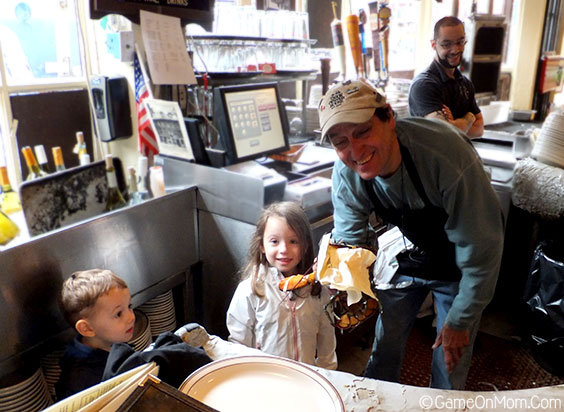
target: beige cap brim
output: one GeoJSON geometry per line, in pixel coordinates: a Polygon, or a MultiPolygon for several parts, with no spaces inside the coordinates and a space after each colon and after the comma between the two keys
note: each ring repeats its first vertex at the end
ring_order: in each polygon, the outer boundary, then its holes
{"type": "Polygon", "coordinates": [[[370,108],[360,109],[356,108],[354,109],[336,112],[333,116],[329,117],[325,123],[322,127],[322,133],[321,140],[324,140],[328,131],[334,126],[340,124],[346,123],[357,124],[364,123],[370,120],[374,114],[376,107],[368,107],[370,108]]]}

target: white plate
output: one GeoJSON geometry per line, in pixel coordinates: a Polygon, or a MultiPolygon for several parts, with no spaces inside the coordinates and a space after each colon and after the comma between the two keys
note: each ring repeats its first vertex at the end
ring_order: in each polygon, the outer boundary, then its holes
{"type": "Polygon", "coordinates": [[[314,370],[302,364],[283,358],[271,356],[244,356],[215,361],[200,368],[194,372],[184,381],[179,390],[211,407],[223,412],[262,412],[266,410],[270,412],[300,412],[345,412],[344,405],[337,391],[330,382],[314,370]]]}

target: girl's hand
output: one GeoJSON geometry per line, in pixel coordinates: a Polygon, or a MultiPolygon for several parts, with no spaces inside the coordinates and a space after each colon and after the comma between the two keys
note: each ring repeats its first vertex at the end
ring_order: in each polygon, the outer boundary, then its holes
{"type": "Polygon", "coordinates": [[[311,272],[316,273],[317,271],[317,257],[315,257],[314,262],[311,269],[311,272]]]}

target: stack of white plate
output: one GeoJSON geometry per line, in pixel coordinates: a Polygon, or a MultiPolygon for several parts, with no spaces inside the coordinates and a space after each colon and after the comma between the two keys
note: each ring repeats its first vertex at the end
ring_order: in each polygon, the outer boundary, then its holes
{"type": "Polygon", "coordinates": [[[151,344],[152,340],[152,336],[149,318],[148,318],[146,314],[136,308],[134,311],[136,319],[135,321],[133,335],[132,339],[128,343],[137,351],[141,351],[147,348],[151,344]]]}
{"type": "Polygon", "coordinates": [[[306,108],[306,133],[309,134],[313,134],[314,130],[316,130],[320,128],[319,120],[319,116],[317,108],[317,105],[308,105],[306,108]]]}
{"type": "Polygon", "coordinates": [[[552,112],[545,120],[543,124],[538,138],[535,143],[531,156],[541,162],[553,166],[564,168],[564,116],[563,114],[552,112]]]}
{"type": "Polygon", "coordinates": [[[54,385],[58,382],[61,373],[61,369],[59,363],[60,359],[64,353],[65,349],[64,344],[59,347],[55,348],[43,356],[40,360],[41,369],[48,388],[50,394],[53,399],[56,397],[54,385]]]}
{"type": "Polygon", "coordinates": [[[170,289],[169,291],[154,298],[137,308],[146,314],[150,322],[150,327],[153,338],[166,331],[174,331],[176,328],[176,316],[172,292],[170,289]]]}
{"type": "Polygon", "coordinates": [[[16,384],[6,387],[0,389],[0,412],[11,412],[15,411],[22,412],[32,412],[39,411],[52,404],[52,400],[48,390],[47,386],[41,370],[39,367],[32,376],[16,384]]]}
{"type": "Polygon", "coordinates": [[[398,119],[404,118],[409,116],[408,104],[407,101],[401,101],[399,100],[394,103],[391,103],[391,105],[396,114],[398,119]]]}
{"type": "Polygon", "coordinates": [[[308,101],[308,106],[312,106],[317,108],[319,102],[323,96],[322,91],[322,85],[312,85],[308,101]]]}

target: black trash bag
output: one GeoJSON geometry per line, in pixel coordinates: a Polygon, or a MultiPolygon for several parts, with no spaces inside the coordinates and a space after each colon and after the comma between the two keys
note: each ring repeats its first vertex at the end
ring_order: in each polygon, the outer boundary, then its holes
{"type": "Polygon", "coordinates": [[[536,248],[533,258],[525,290],[524,299],[531,310],[528,322],[531,346],[533,356],[539,365],[549,372],[560,377],[564,376],[564,251],[562,246],[557,247],[557,243],[544,241],[536,248]]]}
{"type": "Polygon", "coordinates": [[[564,336],[564,245],[559,246],[555,243],[545,241],[537,246],[533,258],[525,290],[524,299],[531,309],[535,314],[534,318],[545,319],[540,323],[548,329],[545,334],[550,337],[564,336]],[[549,321],[553,325],[548,325],[549,321]]]}
{"type": "Polygon", "coordinates": [[[564,377],[564,337],[562,337],[546,340],[540,337],[531,334],[532,351],[531,352],[536,362],[545,370],[552,374],[560,377],[564,377]]]}

